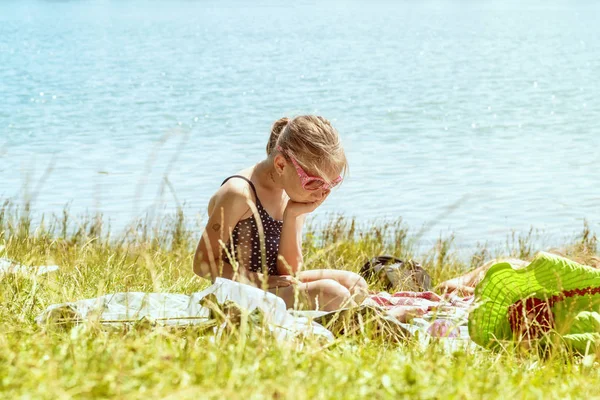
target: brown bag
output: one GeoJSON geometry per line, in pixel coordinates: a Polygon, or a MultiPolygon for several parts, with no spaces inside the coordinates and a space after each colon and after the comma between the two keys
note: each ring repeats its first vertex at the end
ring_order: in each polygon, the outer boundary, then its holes
{"type": "Polygon", "coordinates": [[[404,261],[392,256],[385,255],[379,256],[367,261],[362,267],[360,271],[361,276],[368,280],[378,279],[384,282],[387,290],[424,291],[429,291],[432,286],[430,277],[426,270],[417,262],[412,260],[404,261]]]}

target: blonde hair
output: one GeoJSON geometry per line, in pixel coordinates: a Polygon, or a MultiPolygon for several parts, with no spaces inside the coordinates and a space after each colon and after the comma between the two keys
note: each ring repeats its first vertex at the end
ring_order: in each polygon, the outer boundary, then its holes
{"type": "Polygon", "coordinates": [[[345,176],[348,171],[348,163],[337,131],[328,120],[320,116],[306,115],[289,119],[285,117],[280,119],[273,124],[266,150],[269,157],[273,157],[279,153],[276,147],[280,146],[285,151],[283,155],[287,158],[291,155],[304,170],[318,174],[323,180],[327,178],[332,169],[341,170],[341,175],[345,176]]]}

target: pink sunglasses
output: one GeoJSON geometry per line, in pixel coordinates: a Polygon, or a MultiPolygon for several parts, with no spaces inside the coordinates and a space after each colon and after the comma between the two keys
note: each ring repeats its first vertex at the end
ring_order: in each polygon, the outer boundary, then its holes
{"type": "Polygon", "coordinates": [[[320,189],[329,190],[338,185],[343,179],[341,175],[334,180],[330,183],[328,183],[321,178],[309,176],[302,168],[293,157],[289,155],[286,151],[281,148],[281,146],[277,146],[277,150],[282,153],[286,155],[292,162],[301,181],[302,186],[305,190],[312,191],[320,189]]]}

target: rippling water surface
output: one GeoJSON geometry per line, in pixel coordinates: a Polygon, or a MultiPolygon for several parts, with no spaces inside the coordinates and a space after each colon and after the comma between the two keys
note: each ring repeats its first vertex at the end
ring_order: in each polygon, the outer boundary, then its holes
{"type": "Polygon", "coordinates": [[[351,165],[351,175],[315,215],[323,221],[328,213],[341,212],[365,222],[401,217],[415,229],[436,218],[440,222],[426,234],[432,240],[442,232],[455,231],[457,243],[502,242],[510,230],[527,231],[531,225],[556,239],[578,232],[585,217],[596,231],[600,226],[600,83],[600,5],[593,1],[551,2],[402,1],[392,2],[325,2],[152,1],[0,1],[0,197],[18,199],[39,188],[33,207],[38,212],[59,212],[68,202],[73,213],[102,211],[116,229],[155,206],[170,211],[180,202],[189,216],[204,215],[208,199],[225,177],[263,158],[271,123],[282,116],[316,112],[330,119],[342,134],[351,165]],[[165,175],[177,199],[168,188],[160,194],[165,175]]]}

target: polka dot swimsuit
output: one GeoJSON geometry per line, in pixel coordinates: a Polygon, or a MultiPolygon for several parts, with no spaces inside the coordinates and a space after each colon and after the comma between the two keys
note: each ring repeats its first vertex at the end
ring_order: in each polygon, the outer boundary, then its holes
{"type": "MultiPolygon", "coordinates": [[[[263,272],[261,244],[257,222],[254,215],[243,220],[239,220],[232,233],[232,242],[228,243],[227,250],[223,252],[223,259],[232,264],[228,251],[231,255],[232,250],[238,262],[253,272],[263,272]]],[[[248,182],[256,198],[256,205],[264,233],[264,248],[265,264],[270,275],[277,275],[277,262],[279,246],[283,221],[276,220],[269,215],[263,207],[258,197],[256,189],[253,183],[243,176],[235,175],[226,179],[222,184],[233,178],[239,178],[248,182]]]]}

